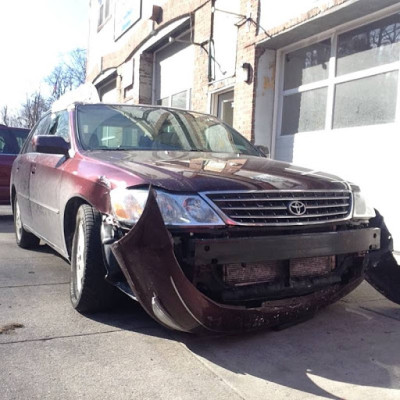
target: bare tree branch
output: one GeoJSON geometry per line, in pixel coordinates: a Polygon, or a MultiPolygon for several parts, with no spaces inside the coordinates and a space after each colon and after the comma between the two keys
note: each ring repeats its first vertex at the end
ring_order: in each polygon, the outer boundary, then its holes
{"type": "Polygon", "coordinates": [[[36,92],[26,98],[26,102],[22,105],[19,116],[20,121],[24,127],[31,129],[40,118],[42,115],[49,107],[48,101],[42,96],[40,92],[36,92]]]}
{"type": "Polygon", "coordinates": [[[0,123],[5,124],[3,125],[9,126],[10,122],[10,117],[8,111],[8,107],[9,106],[5,105],[1,108],[0,113],[0,123]]]}
{"type": "Polygon", "coordinates": [[[85,82],[86,74],[86,50],[77,48],[69,53],[65,60],[56,66],[53,70],[50,75],[45,78],[45,82],[52,88],[52,96],[48,99],[44,98],[42,94],[38,91],[26,96],[26,100],[15,114],[10,114],[7,104],[0,109],[0,123],[10,126],[28,128],[32,128],[42,115],[45,112],[49,109],[52,103],[68,91],[73,89],[85,82]]]}
{"type": "Polygon", "coordinates": [[[70,61],[67,65],[67,69],[72,80],[74,85],[78,86],[84,83],[86,78],[86,50],[82,49],[76,49],[70,52],[70,61]]]}
{"type": "Polygon", "coordinates": [[[65,60],[55,67],[49,76],[45,78],[46,83],[49,84],[52,89],[51,101],[55,101],[68,91],[73,89],[85,82],[86,74],[86,50],[80,49],[79,48],[71,51],[65,60]]]}
{"type": "Polygon", "coordinates": [[[14,127],[24,127],[23,123],[17,114],[13,113],[10,112],[8,107],[9,106],[5,105],[0,109],[0,123],[1,123],[7,126],[14,127]]]}

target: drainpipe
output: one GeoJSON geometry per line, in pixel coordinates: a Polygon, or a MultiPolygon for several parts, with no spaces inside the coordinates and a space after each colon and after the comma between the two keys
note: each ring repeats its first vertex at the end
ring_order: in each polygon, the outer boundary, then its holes
{"type": "MultiPolygon", "coordinates": [[[[214,47],[213,37],[214,31],[214,17],[215,13],[211,11],[211,17],[210,36],[208,46],[208,80],[210,83],[213,77],[212,64],[212,63],[214,47]]],[[[215,7],[215,1],[217,0],[212,0],[211,3],[211,9],[213,10],[215,7]]]]}

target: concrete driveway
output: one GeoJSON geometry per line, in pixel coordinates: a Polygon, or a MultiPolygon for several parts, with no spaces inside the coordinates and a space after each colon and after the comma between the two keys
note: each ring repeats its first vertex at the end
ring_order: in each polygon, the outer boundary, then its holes
{"type": "Polygon", "coordinates": [[[138,305],[128,301],[115,311],[89,317],[83,316],[73,310],[69,300],[69,265],[46,246],[42,246],[36,251],[21,250],[15,244],[11,214],[9,207],[0,207],[0,333],[0,399],[230,399],[400,399],[400,307],[388,301],[366,284],[341,301],[321,312],[314,319],[281,331],[267,331],[250,335],[227,337],[195,337],[168,331],[151,320],[138,305]]]}

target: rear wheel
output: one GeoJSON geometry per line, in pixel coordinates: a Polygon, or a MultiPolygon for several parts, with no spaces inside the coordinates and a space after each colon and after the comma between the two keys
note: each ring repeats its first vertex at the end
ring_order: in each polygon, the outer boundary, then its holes
{"type": "Polygon", "coordinates": [[[117,289],[109,284],[105,280],[106,270],[103,259],[100,236],[101,216],[99,212],[87,204],[82,204],[78,210],[76,218],[76,224],[72,247],[71,262],[71,272],[70,295],[72,304],[75,309],[80,312],[94,312],[108,309],[114,304],[118,294],[117,289]]]}
{"type": "Polygon", "coordinates": [[[17,245],[22,248],[26,249],[33,248],[38,246],[40,242],[39,238],[33,234],[25,230],[22,220],[21,215],[20,209],[18,201],[17,196],[15,196],[14,203],[14,224],[16,240],[17,245]]]}

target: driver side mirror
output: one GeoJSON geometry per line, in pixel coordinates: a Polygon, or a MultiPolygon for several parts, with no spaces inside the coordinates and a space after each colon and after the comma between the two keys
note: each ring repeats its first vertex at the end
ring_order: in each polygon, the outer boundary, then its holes
{"type": "Polygon", "coordinates": [[[270,152],[268,146],[260,145],[255,145],[255,146],[259,152],[260,152],[263,157],[270,158],[270,152]]]}
{"type": "Polygon", "coordinates": [[[49,136],[51,135],[42,136],[38,135],[33,140],[33,151],[35,152],[49,154],[60,154],[68,157],[68,152],[70,148],[70,144],[63,138],[59,136],[49,136]]]}

